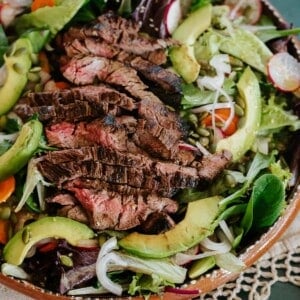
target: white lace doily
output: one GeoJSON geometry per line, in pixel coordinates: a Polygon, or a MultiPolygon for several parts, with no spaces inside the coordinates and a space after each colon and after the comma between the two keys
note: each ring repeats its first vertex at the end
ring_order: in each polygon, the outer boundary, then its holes
{"type": "MultiPolygon", "coordinates": [[[[245,299],[245,294],[248,295],[248,300],[264,300],[269,299],[272,285],[277,282],[288,282],[300,287],[300,213],[291,226],[280,240],[253,266],[240,275],[236,281],[228,283],[211,293],[201,296],[199,300],[217,300],[221,299],[232,300],[240,300],[245,299]],[[244,295],[242,299],[241,293],[244,295]]],[[[0,300],[32,300],[32,298],[22,295],[0,284],[0,300]]]]}

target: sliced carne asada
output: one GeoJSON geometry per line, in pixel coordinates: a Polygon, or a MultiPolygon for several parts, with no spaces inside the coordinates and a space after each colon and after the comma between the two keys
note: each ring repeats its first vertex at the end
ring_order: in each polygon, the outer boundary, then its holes
{"type": "Polygon", "coordinates": [[[160,198],[153,196],[143,197],[140,195],[121,195],[115,192],[109,192],[105,190],[99,191],[84,189],[73,188],[72,191],[90,216],[90,226],[95,229],[100,230],[108,229],[125,230],[138,226],[146,219],[148,215],[154,212],[158,212],[175,213],[178,208],[178,204],[173,200],[166,198],[160,198]]]}
{"type": "MultiPolygon", "coordinates": [[[[178,44],[177,41],[170,39],[161,39],[153,38],[140,32],[140,27],[135,21],[118,16],[112,12],[109,12],[98,17],[96,21],[90,24],[80,27],[71,27],[68,32],[69,39],[75,38],[82,39],[89,37],[93,37],[100,38],[108,43],[113,45],[127,52],[142,56],[142,55],[178,44]]],[[[67,41],[66,37],[64,41],[67,41]]]]}
{"type": "MultiPolygon", "coordinates": [[[[98,179],[86,177],[80,177],[82,178],[77,178],[73,180],[66,181],[63,185],[63,189],[67,190],[73,187],[80,188],[99,190],[108,190],[117,192],[121,194],[128,195],[140,195],[145,196],[153,193],[153,187],[147,188],[148,187],[137,188],[127,185],[118,184],[110,183],[106,182],[101,179],[98,179]]],[[[175,188],[169,187],[170,188],[162,187],[157,187],[156,193],[160,196],[170,198],[174,196],[179,190],[175,188]]]]}
{"type": "Polygon", "coordinates": [[[60,187],[67,181],[79,178],[86,177],[93,179],[100,179],[110,184],[128,185],[135,188],[150,189],[154,191],[160,191],[164,189],[167,191],[173,191],[177,189],[182,189],[190,187],[196,187],[203,182],[211,180],[212,174],[217,174],[226,167],[229,161],[229,157],[223,153],[216,154],[212,155],[213,158],[204,161],[205,165],[202,163],[200,168],[182,166],[169,162],[154,160],[147,156],[136,154],[120,152],[116,150],[102,147],[87,147],[79,149],[63,150],[54,152],[50,152],[40,158],[38,164],[41,173],[46,179],[60,187]],[[201,167],[209,172],[201,172],[201,167]]]}
{"type": "MultiPolygon", "coordinates": [[[[113,58],[122,62],[136,57],[136,55],[125,51],[98,38],[87,37],[83,39],[75,38],[68,38],[68,32],[64,34],[64,39],[66,40],[63,45],[63,47],[68,57],[87,55],[102,56],[111,59],[113,58]]],[[[146,60],[153,64],[158,65],[164,65],[167,61],[167,57],[165,49],[159,49],[146,53],[142,54],[141,57],[146,60]]]]}
{"type": "Polygon", "coordinates": [[[114,117],[109,115],[100,119],[96,119],[90,122],[80,122],[78,123],[62,122],[46,127],[45,132],[49,145],[61,148],[75,148],[87,146],[98,145],[115,149],[125,152],[141,153],[143,151],[137,147],[132,140],[128,140],[128,135],[132,134],[135,130],[135,126],[132,125],[137,121],[133,117],[127,116],[125,119],[125,116],[117,118],[112,118],[114,117]]]}
{"type": "Polygon", "coordinates": [[[36,113],[38,114],[40,120],[42,121],[54,123],[64,121],[72,121],[74,122],[86,119],[94,118],[108,114],[119,115],[121,110],[130,111],[136,109],[136,102],[125,94],[105,85],[99,85],[97,86],[87,86],[77,87],[66,90],[50,92],[43,92],[29,93],[19,101],[14,110],[22,119],[26,119],[36,113]]]}
{"type": "Polygon", "coordinates": [[[105,82],[112,85],[123,88],[134,97],[140,100],[148,99],[157,102],[162,102],[153,93],[147,90],[148,86],[142,81],[133,68],[126,66],[123,63],[102,57],[88,56],[82,57],[72,57],[62,68],[63,76],[71,82],[77,85],[82,85],[93,84],[98,81],[101,82],[105,82]]]}
{"type": "MultiPolygon", "coordinates": [[[[80,55],[91,55],[103,57],[110,59],[114,58],[119,61],[131,67],[140,73],[146,78],[166,91],[172,93],[177,93],[181,92],[181,80],[179,76],[172,72],[144,58],[139,56],[133,55],[124,51],[119,51],[108,44],[95,40],[88,38],[81,42],[77,39],[73,40],[70,44],[65,46],[66,52],[69,57],[72,57],[80,55]]],[[[149,57],[155,57],[154,55],[149,57]]]]}

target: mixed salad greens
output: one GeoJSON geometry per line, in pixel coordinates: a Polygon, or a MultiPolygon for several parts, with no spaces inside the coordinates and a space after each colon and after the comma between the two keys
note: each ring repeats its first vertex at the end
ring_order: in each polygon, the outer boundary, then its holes
{"type": "MultiPolygon", "coordinates": [[[[111,293],[118,295],[125,293],[132,295],[164,292],[187,293],[183,288],[174,288],[188,279],[194,279],[216,266],[232,272],[240,272],[245,266],[238,256],[239,251],[273,224],[285,211],[287,195],[296,184],[299,166],[299,130],[300,62],[288,53],[286,46],[291,34],[299,33],[299,29],[278,30],[268,16],[263,14],[261,1],[167,0],[162,1],[46,0],[2,0],[0,6],[0,137],[0,233],[2,273],[39,284],[35,271],[36,265],[32,262],[24,269],[24,261],[40,256],[39,260],[46,265],[46,261],[56,264],[49,276],[55,278],[59,263],[69,270],[75,269],[85,275],[92,266],[94,276],[81,283],[78,276],[71,282],[61,283],[60,292],[70,295],[81,295],[111,293]],[[47,145],[38,116],[23,124],[12,110],[22,94],[31,91],[54,90],[62,88],[61,83],[54,80],[47,65],[47,53],[51,53],[55,36],[71,24],[89,22],[109,8],[116,10],[120,15],[133,18],[142,24],[143,31],[163,38],[170,36],[179,41],[179,45],[169,49],[170,68],[183,78],[180,115],[189,125],[189,139],[183,147],[207,155],[225,149],[232,153],[232,163],[211,185],[201,190],[185,189],[176,196],[180,206],[181,220],[169,231],[149,237],[136,233],[116,232],[94,232],[84,224],[51,215],[45,202],[45,194],[50,183],[46,182],[31,159],[39,153],[53,150],[47,145]],[[88,259],[97,257],[96,262],[85,269],[79,263],[88,259]],[[38,220],[26,225],[26,214],[38,220]],[[153,19],[158,30],[154,31],[148,19],[153,19]],[[277,48],[280,41],[281,52],[277,48]]],[[[189,291],[191,296],[199,295],[198,291],[189,291]]]]}

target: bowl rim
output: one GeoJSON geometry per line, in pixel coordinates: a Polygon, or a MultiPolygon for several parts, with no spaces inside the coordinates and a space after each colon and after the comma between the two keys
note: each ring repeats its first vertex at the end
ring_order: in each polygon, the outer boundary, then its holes
{"type": "MultiPolygon", "coordinates": [[[[277,220],[275,224],[271,227],[253,244],[248,247],[239,257],[244,263],[247,269],[258,261],[281,237],[300,213],[300,175],[298,175],[298,180],[296,185],[290,195],[288,204],[282,216],[277,220]]],[[[232,273],[222,269],[217,269],[209,273],[202,276],[183,285],[186,290],[199,290],[198,294],[192,297],[191,295],[178,295],[169,292],[165,292],[160,295],[152,295],[147,299],[152,300],[180,300],[198,297],[212,291],[228,282],[235,280],[242,272],[232,273]]],[[[34,285],[24,280],[16,279],[5,275],[0,272],[0,283],[9,288],[17,292],[35,299],[52,300],[68,300],[72,299],[81,300],[87,299],[86,297],[76,296],[66,296],[48,291],[34,285]]],[[[264,6],[271,14],[273,18],[277,21],[279,27],[286,22],[285,20],[277,9],[267,0],[260,0],[264,6]]],[[[115,300],[142,300],[145,298],[140,296],[128,297],[124,297],[99,295],[91,298],[102,300],[106,299],[115,300]]],[[[296,36],[292,36],[290,42],[296,55],[300,58],[300,42],[296,36]]]]}

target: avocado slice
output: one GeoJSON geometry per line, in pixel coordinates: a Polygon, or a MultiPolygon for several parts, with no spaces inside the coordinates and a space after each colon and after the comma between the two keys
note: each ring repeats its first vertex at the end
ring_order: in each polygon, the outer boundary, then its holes
{"type": "Polygon", "coordinates": [[[244,154],[249,150],[250,150],[255,140],[257,132],[260,126],[262,107],[261,96],[259,84],[258,79],[252,71],[250,67],[247,67],[238,82],[237,87],[239,92],[245,103],[245,113],[244,122],[240,128],[232,135],[219,141],[216,147],[216,152],[219,152],[223,150],[229,150],[232,154],[232,161],[234,162],[239,161],[244,154]]]}
{"type": "Polygon", "coordinates": [[[41,122],[37,120],[32,119],[23,125],[15,143],[3,154],[0,157],[0,181],[6,178],[11,175],[15,174],[22,169],[33,155],[38,148],[43,131],[43,126],[41,122]]]}
{"type": "Polygon", "coordinates": [[[94,232],[88,226],[77,221],[62,217],[45,217],[27,225],[13,236],[5,246],[3,252],[4,261],[16,265],[20,265],[23,261],[31,247],[39,241],[43,239],[52,237],[58,239],[65,239],[70,244],[76,246],[80,240],[90,239],[94,237],[94,232]]]}
{"type": "Polygon", "coordinates": [[[27,38],[20,38],[15,41],[13,45],[9,55],[4,55],[4,60],[7,71],[7,76],[3,86],[0,89],[0,116],[5,114],[12,108],[19,98],[27,82],[27,74],[31,67],[32,63],[31,57],[32,51],[32,46],[30,42],[27,38]]]}
{"type": "Polygon", "coordinates": [[[172,37],[182,43],[182,45],[172,48],[169,53],[169,56],[174,68],[177,72],[188,84],[196,80],[198,76],[200,70],[200,66],[195,57],[194,52],[194,44],[197,38],[209,27],[211,23],[212,11],[212,5],[208,4],[191,13],[178,27],[173,33],[172,37]]]}
{"type": "Polygon", "coordinates": [[[142,234],[135,232],[128,235],[119,241],[119,246],[131,253],[138,256],[150,258],[164,258],[186,250],[194,246],[207,236],[211,235],[218,224],[217,217],[221,212],[218,204],[221,199],[219,196],[215,196],[188,203],[187,210],[184,219],[168,231],[157,235],[152,235],[142,234]]]}

